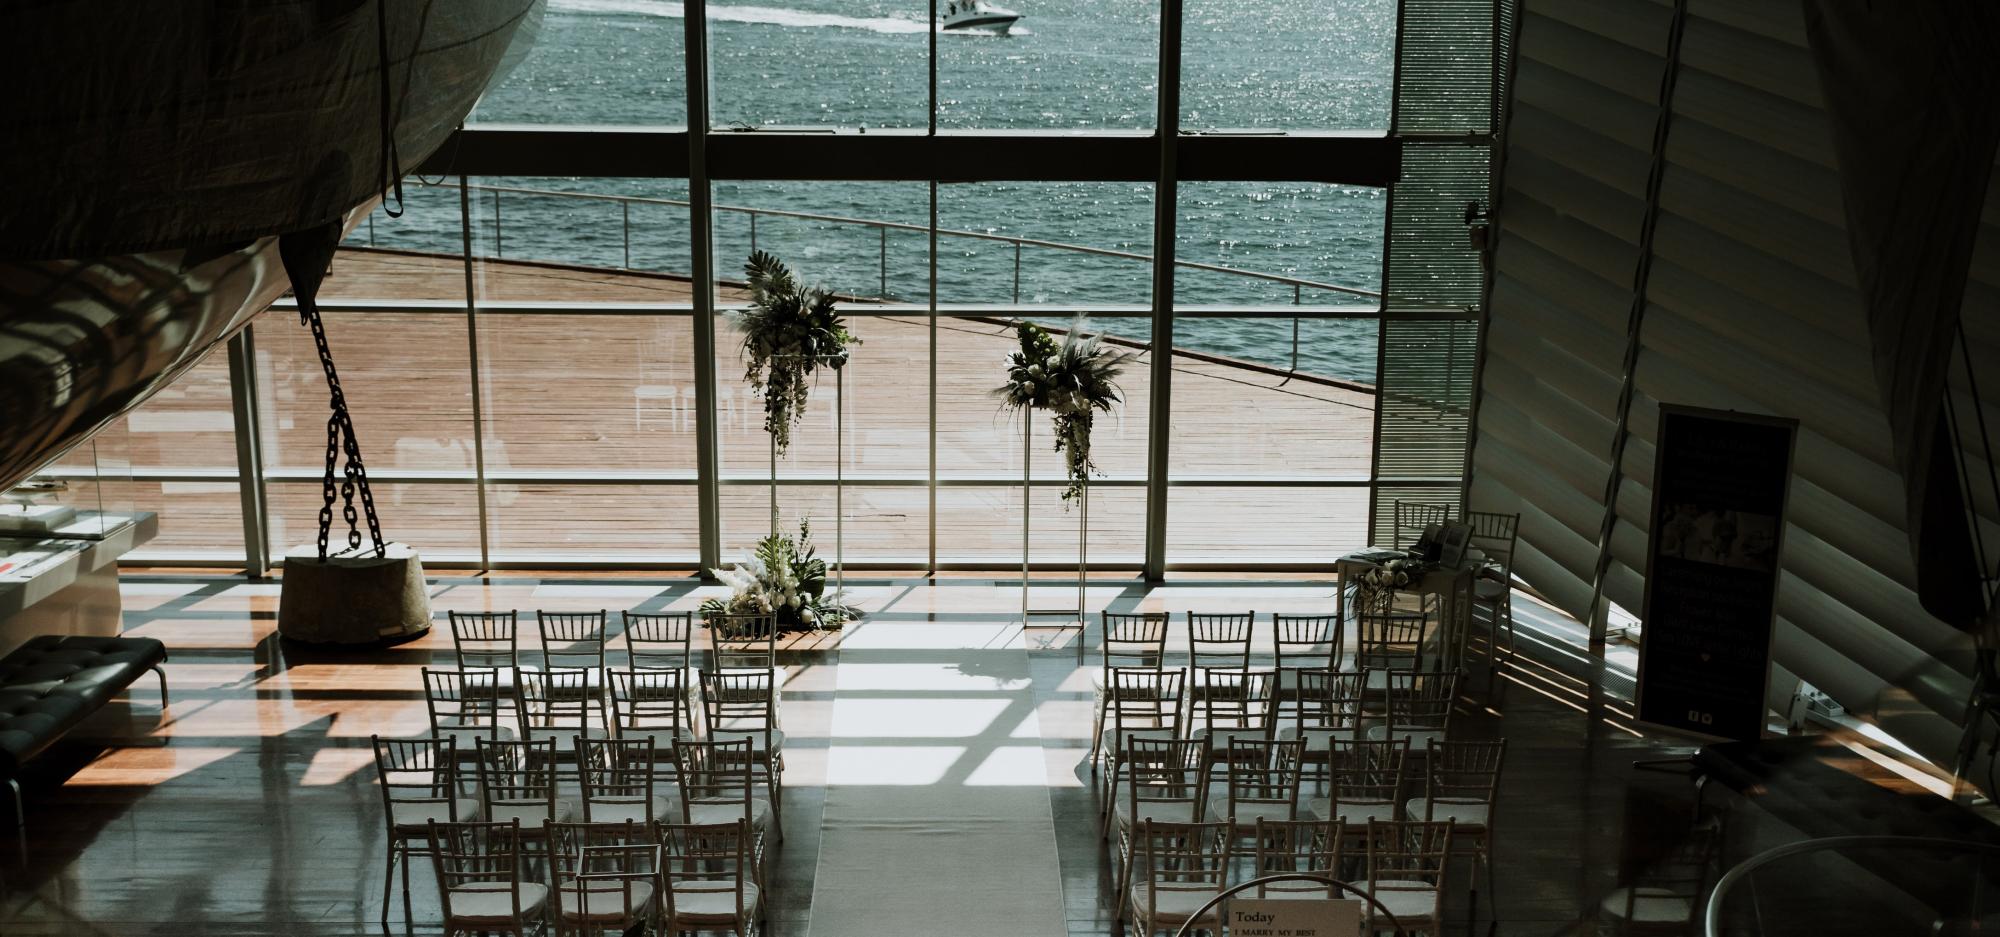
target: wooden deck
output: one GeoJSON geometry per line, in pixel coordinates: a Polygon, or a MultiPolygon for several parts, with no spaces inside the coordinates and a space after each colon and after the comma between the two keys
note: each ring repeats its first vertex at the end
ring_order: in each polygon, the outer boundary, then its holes
{"type": "MultiPolygon", "coordinates": [[[[326,329],[367,457],[386,533],[437,559],[477,557],[478,506],[473,486],[410,480],[470,476],[474,463],[471,355],[478,350],[491,552],[514,562],[585,560],[682,563],[696,549],[692,326],[687,316],[525,315],[489,310],[478,317],[476,343],[459,313],[329,313],[326,329]],[[588,484],[545,481],[551,476],[584,476],[588,484]]],[[[1369,469],[1374,399],[1366,390],[1177,352],[1174,366],[1172,476],[1177,483],[1227,477],[1365,481],[1369,469]]],[[[928,543],[930,324],[919,317],[868,316],[866,304],[849,303],[850,328],[864,341],[846,372],[844,538],[849,561],[921,565],[928,543]]],[[[939,559],[1007,566],[1020,561],[1021,424],[991,394],[1015,339],[1004,323],[976,318],[941,318],[935,328],[939,559]]],[[[1213,487],[1172,488],[1169,509],[1169,562],[1327,561],[1365,540],[1366,488],[1213,487]]],[[[271,315],[255,329],[275,545],[311,540],[323,461],[326,391],[308,334],[290,316],[271,315]]],[[[100,455],[124,454],[138,469],[235,468],[225,356],[218,352],[103,438],[100,455]]],[[[1134,562],[1141,551],[1150,354],[1142,348],[1122,379],[1128,405],[1098,419],[1095,456],[1107,479],[1093,488],[1090,507],[1092,560],[1134,562]]],[[[717,329],[724,548],[732,554],[768,529],[768,446],[758,402],[742,379],[735,332],[717,329]]],[[[108,501],[163,512],[162,534],[151,550],[241,555],[236,486],[225,477],[107,487],[108,501]]],[[[690,298],[685,279],[510,261],[479,262],[475,286],[480,300],[671,302],[690,298]]],[[[336,259],[326,299],[461,300],[465,272],[457,258],[351,249],[336,259]]],[[[782,477],[831,476],[835,469],[834,379],[826,374],[779,470],[782,477]]],[[[1037,561],[1075,561],[1077,512],[1063,510],[1052,485],[1035,489],[1037,561]]],[[[834,487],[826,484],[780,489],[787,525],[809,514],[824,554],[834,549],[834,487]]],[[[1061,476],[1045,417],[1032,441],[1036,478],[1061,476]]]]}

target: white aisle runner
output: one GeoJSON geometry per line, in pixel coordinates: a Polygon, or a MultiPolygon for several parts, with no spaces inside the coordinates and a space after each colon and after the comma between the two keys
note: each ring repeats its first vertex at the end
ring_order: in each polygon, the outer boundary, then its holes
{"type": "Polygon", "coordinates": [[[1067,930],[1042,740],[1031,692],[1029,663],[1018,624],[1002,621],[976,623],[865,621],[843,635],[831,723],[822,836],[810,916],[810,937],[1000,937],[1061,937],[1067,930]]]}

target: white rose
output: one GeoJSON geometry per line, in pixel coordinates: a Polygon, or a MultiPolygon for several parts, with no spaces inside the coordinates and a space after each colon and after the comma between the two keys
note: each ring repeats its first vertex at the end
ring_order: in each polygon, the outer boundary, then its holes
{"type": "Polygon", "coordinates": [[[802,622],[810,624],[814,622],[816,618],[815,614],[809,607],[800,611],[800,618],[802,622]]]}

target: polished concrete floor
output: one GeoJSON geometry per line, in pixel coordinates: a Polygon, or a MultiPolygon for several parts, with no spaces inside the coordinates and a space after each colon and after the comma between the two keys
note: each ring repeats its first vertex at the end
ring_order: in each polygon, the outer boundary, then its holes
{"type": "MultiPolygon", "coordinates": [[[[338,653],[289,645],[274,634],[278,584],[229,576],[153,571],[125,574],[126,631],[166,641],[173,703],[163,714],[148,680],[34,765],[27,783],[28,827],[0,852],[0,934],[350,934],[378,931],[384,842],[368,736],[424,734],[420,667],[452,659],[445,628],[398,647],[338,653]]],[[[1112,934],[1109,869],[1084,760],[1091,709],[1090,679],[1075,661],[1075,631],[1018,628],[1019,585],[965,577],[851,580],[870,618],[846,633],[807,636],[785,651],[795,675],[783,692],[788,765],[784,828],[771,897],[770,933],[830,937],[867,933],[868,915],[850,900],[885,840],[857,834],[903,799],[948,812],[1007,807],[994,828],[1027,833],[1019,847],[990,851],[993,863],[957,862],[928,875],[896,870],[927,901],[948,901],[966,887],[1024,908],[1016,933],[1112,934]],[[969,716],[960,728],[939,716],[955,706],[969,716]]],[[[1670,740],[1647,739],[1628,724],[1629,701],[1598,691],[1588,674],[1549,669],[1525,654],[1490,675],[1476,655],[1454,733],[1508,739],[1491,894],[1472,895],[1469,865],[1455,866],[1446,933],[1539,935],[1617,933],[1620,888],[1658,878],[1690,841],[1695,794],[1682,774],[1633,770],[1632,761],[1685,751],[1670,740]]],[[[556,574],[437,578],[433,608],[596,609],[690,609],[714,589],[685,578],[556,574]]],[[[1330,608],[1334,584],[1310,579],[1173,581],[1158,585],[1109,578],[1091,583],[1091,609],[1246,610],[1292,612],[1330,608]]],[[[414,931],[435,932],[438,907],[420,863],[414,931]]],[[[957,837],[969,856],[986,855],[976,832],[957,837]]],[[[928,933],[959,934],[948,913],[928,933]]],[[[904,916],[874,932],[912,933],[904,916]]]]}

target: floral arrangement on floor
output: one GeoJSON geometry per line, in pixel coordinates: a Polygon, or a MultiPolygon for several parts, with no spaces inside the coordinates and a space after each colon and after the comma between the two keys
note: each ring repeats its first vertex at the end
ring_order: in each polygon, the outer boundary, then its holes
{"type": "Polygon", "coordinates": [[[765,251],[754,251],[743,268],[752,293],[751,308],[737,316],[737,325],[744,334],[745,379],[764,399],[766,427],[780,455],[788,449],[792,429],[804,418],[812,374],[821,364],[837,370],[847,364],[849,346],[860,344],[835,311],[833,294],[818,286],[805,287],[777,257],[765,251]]]}
{"type": "Polygon", "coordinates": [[[1019,349],[1008,356],[1008,382],[994,391],[1009,409],[1045,409],[1052,413],[1056,437],[1055,449],[1066,456],[1069,483],[1062,496],[1067,503],[1080,497],[1094,466],[1090,456],[1091,434],[1095,411],[1107,411],[1122,398],[1115,380],[1135,355],[1104,345],[1101,337],[1084,334],[1085,320],[1080,317],[1074,321],[1060,346],[1043,328],[1027,321],[1017,327],[1019,349]]]}
{"type": "Polygon", "coordinates": [[[733,590],[727,599],[711,598],[698,607],[704,617],[717,614],[773,614],[779,631],[836,630],[860,615],[859,609],[847,603],[847,594],[826,590],[827,564],[816,556],[811,540],[809,521],[802,521],[796,540],[788,534],[773,534],[764,538],[730,570],[712,570],[714,576],[733,590]]]}
{"type": "Polygon", "coordinates": [[[1364,569],[1356,574],[1356,598],[1358,607],[1365,610],[1394,593],[1398,589],[1408,586],[1420,578],[1435,565],[1413,557],[1405,558],[1400,557],[1387,560],[1379,565],[1364,569]]]}

